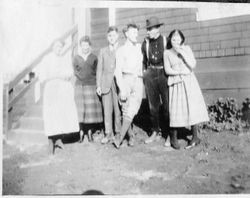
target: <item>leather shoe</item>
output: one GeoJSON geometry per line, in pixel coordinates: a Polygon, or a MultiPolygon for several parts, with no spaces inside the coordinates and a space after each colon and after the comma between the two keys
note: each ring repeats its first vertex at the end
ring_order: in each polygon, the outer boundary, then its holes
{"type": "Polygon", "coordinates": [[[135,141],[133,137],[130,137],[128,142],[128,146],[133,147],[135,145],[135,141]]]}
{"type": "Polygon", "coordinates": [[[167,138],[164,145],[166,147],[171,147],[170,140],[170,138],[167,138]]]}
{"type": "Polygon", "coordinates": [[[150,137],[145,140],[145,144],[148,144],[154,142],[157,138],[157,133],[154,131],[151,135],[150,137]]]}
{"type": "Polygon", "coordinates": [[[192,139],[185,148],[186,149],[190,149],[200,144],[201,140],[198,138],[194,138],[196,139],[192,139]]]}
{"type": "Polygon", "coordinates": [[[61,147],[59,148],[64,149],[64,147],[63,143],[61,139],[58,139],[57,141],[56,139],[55,146],[61,147]]]}
{"type": "Polygon", "coordinates": [[[105,136],[101,141],[102,144],[106,144],[114,141],[114,137],[111,136],[113,135],[109,135],[109,134],[105,136]]]}

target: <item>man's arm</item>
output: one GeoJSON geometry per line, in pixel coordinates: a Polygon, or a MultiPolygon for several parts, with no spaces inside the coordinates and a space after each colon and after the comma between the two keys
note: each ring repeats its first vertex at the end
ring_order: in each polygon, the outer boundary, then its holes
{"type": "Polygon", "coordinates": [[[142,44],[141,49],[143,57],[143,71],[147,69],[147,65],[148,61],[146,49],[146,40],[144,40],[142,44]]]}
{"type": "Polygon", "coordinates": [[[101,80],[103,73],[103,53],[101,48],[98,58],[98,61],[96,75],[96,80],[97,90],[96,90],[98,95],[101,95],[102,91],[101,90],[101,80]]]}

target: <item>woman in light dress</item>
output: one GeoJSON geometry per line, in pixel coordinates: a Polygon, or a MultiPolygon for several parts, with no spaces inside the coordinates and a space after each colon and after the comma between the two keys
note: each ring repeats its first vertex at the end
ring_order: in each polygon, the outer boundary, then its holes
{"type": "Polygon", "coordinates": [[[169,34],[169,39],[167,45],[167,49],[164,53],[164,67],[166,74],[170,77],[168,78],[169,94],[169,102],[170,124],[171,129],[170,134],[170,142],[172,147],[176,149],[180,149],[177,138],[177,132],[179,128],[184,127],[191,126],[192,136],[191,140],[186,148],[190,148],[200,143],[200,139],[198,137],[198,123],[205,122],[209,120],[208,114],[202,93],[197,80],[194,74],[194,69],[196,65],[196,61],[192,51],[190,47],[184,44],[185,38],[183,34],[180,30],[174,30],[169,34]]]}
{"type": "Polygon", "coordinates": [[[63,148],[62,138],[64,134],[72,132],[76,132],[80,130],[79,129],[76,106],[74,99],[74,88],[71,79],[73,75],[73,71],[71,62],[70,53],[64,54],[65,53],[63,49],[64,43],[58,40],[59,41],[55,41],[52,47],[52,52],[47,56],[44,64],[42,65],[40,79],[44,83],[43,104],[43,113],[44,127],[45,133],[48,137],[49,143],[49,152],[54,155],[55,148],[58,147],[63,148]]]}

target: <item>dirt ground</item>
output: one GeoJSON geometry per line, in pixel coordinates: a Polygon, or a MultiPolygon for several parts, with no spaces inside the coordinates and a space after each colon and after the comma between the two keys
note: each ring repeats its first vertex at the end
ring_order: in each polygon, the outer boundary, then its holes
{"type": "Polygon", "coordinates": [[[250,132],[246,132],[238,134],[231,132],[226,132],[218,133],[207,131],[201,131],[199,134],[202,140],[201,144],[190,150],[183,149],[187,142],[183,139],[179,139],[182,148],[179,151],[164,147],[164,138],[147,146],[143,142],[147,135],[142,129],[135,127],[136,137],[136,145],[133,147],[127,147],[126,141],[118,151],[111,145],[100,145],[100,139],[103,134],[95,134],[95,143],[90,143],[85,140],[82,144],[77,142],[78,134],[72,134],[66,137],[67,141],[64,150],[58,148],[54,156],[48,156],[47,151],[47,146],[35,146],[24,149],[18,149],[5,143],[3,145],[3,195],[54,195],[58,194],[71,195],[79,195],[84,193],[89,190],[96,190],[96,193],[102,193],[106,195],[172,194],[207,194],[250,193],[250,132]]]}

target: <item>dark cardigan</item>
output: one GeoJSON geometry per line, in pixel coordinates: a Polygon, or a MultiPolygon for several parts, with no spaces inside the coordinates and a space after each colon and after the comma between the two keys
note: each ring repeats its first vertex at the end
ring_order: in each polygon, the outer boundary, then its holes
{"type": "Polygon", "coordinates": [[[81,56],[77,55],[74,57],[73,62],[74,73],[78,80],[82,82],[83,85],[96,85],[96,75],[97,63],[98,61],[97,56],[91,53],[87,58],[86,62],[81,56]]]}

